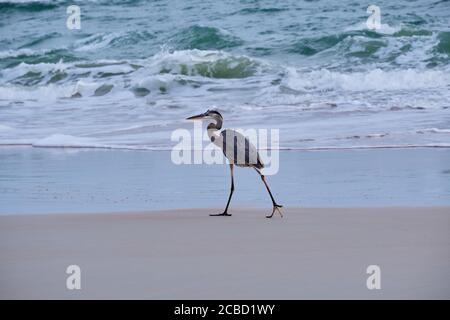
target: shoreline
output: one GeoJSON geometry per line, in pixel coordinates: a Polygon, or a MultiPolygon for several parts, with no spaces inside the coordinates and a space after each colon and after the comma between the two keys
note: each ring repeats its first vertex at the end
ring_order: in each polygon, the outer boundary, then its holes
{"type": "Polygon", "coordinates": [[[448,231],[450,224],[450,207],[436,208],[285,208],[284,217],[264,218],[268,210],[235,208],[232,217],[209,217],[208,214],[221,209],[191,209],[119,214],[73,214],[0,216],[0,298],[7,299],[266,299],[450,299],[450,288],[446,279],[450,278],[450,238],[448,231]],[[81,270],[81,290],[66,290],[66,267],[77,264],[81,270]],[[369,265],[378,265],[381,270],[381,290],[369,290],[366,286],[367,275],[366,270],[369,265]]]}
{"type": "MultiPolygon", "coordinates": [[[[352,146],[334,147],[330,146],[326,147],[311,147],[307,148],[295,147],[282,147],[275,149],[260,149],[258,150],[271,151],[318,151],[361,150],[384,149],[429,149],[440,148],[445,149],[450,148],[450,144],[440,143],[427,145],[396,145],[352,146]]],[[[0,148],[27,148],[50,149],[67,149],[108,150],[141,151],[158,151],[165,152],[174,150],[170,147],[165,148],[151,147],[143,148],[128,146],[71,146],[58,145],[52,146],[44,146],[25,143],[23,144],[0,144],[0,148]]],[[[186,151],[196,151],[196,149],[190,149],[186,151]]]]}
{"type": "MultiPolygon", "coordinates": [[[[64,212],[32,213],[5,213],[0,214],[0,218],[18,218],[22,219],[43,217],[42,218],[64,217],[69,218],[97,217],[102,217],[106,215],[113,217],[141,217],[143,218],[151,216],[170,216],[183,214],[188,211],[187,216],[192,216],[193,212],[204,214],[204,218],[209,217],[209,213],[213,213],[223,211],[223,207],[187,207],[185,208],[151,209],[147,210],[127,211],[102,211],[80,212],[64,212]]],[[[383,211],[388,210],[399,210],[404,211],[409,209],[414,210],[446,210],[450,213],[450,206],[435,205],[423,206],[414,206],[400,205],[398,206],[337,206],[333,207],[319,206],[297,207],[291,207],[283,206],[282,211],[283,215],[286,210],[319,211],[333,210],[342,211],[370,211],[379,210],[383,211]]],[[[271,221],[262,213],[270,213],[271,209],[270,205],[264,206],[251,206],[239,205],[233,208],[230,204],[229,211],[232,215],[230,219],[236,215],[233,212],[247,211],[252,212],[261,212],[261,217],[271,221]]],[[[284,219],[275,213],[273,219],[284,219]]]]}

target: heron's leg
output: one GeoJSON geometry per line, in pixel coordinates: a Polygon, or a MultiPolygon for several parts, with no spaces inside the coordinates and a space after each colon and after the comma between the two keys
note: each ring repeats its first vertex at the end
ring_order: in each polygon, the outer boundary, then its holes
{"type": "Polygon", "coordinates": [[[262,180],[263,181],[268,192],[271,198],[273,205],[273,210],[271,214],[271,215],[265,217],[270,218],[272,218],[276,210],[280,215],[282,218],[283,216],[283,215],[280,209],[280,208],[284,206],[277,204],[266,181],[265,177],[259,170],[255,169],[260,175],[262,180]]]}
{"type": "Polygon", "coordinates": [[[232,195],[234,191],[234,175],[233,173],[234,165],[230,163],[231,179],[231,187],[229,196],[226,207],[223,213],[219,214],[210,214],[210,216],[230,216],[232,215],[227,213],[227,212],[231,199],[232,195]]]}

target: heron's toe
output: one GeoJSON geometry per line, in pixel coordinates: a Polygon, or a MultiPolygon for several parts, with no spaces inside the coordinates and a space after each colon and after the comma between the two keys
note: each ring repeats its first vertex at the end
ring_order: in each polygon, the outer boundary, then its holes
{"type": "Polygon", "coordinates": [[[232,215],[226,212],[218,214],[210,214],[210,216],[230,216],[232,215]]]}
{"type": "Polygon", "coordinates": [[[280,215],[280,217],[283,217],[283,215],[280,208],[284,207],[281,205],[275,204],[273,209],[272,216],[276,210],[280,215]]]}

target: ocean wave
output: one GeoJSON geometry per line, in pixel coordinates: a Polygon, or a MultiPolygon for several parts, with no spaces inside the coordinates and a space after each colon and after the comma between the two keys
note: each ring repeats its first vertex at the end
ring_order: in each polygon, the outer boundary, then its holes
{"type": "Polygon", "coordinates": [[[61,98],[68,98],[72,96],[73,90],[73,85],[60,85],[50,84],[50,85],[31,88],[25,88],[17,86],[0,86],[0,97],[5,100],[14,102],[17,101],[23,102],[26,101],[38,101],[55,102],[61,98]]]}
{"type": "Polygon", "coordinates": [[[243,41],[225,30],[212,27],[195,25],[184,29],[179,32],[172,37],[169,42],[178,50],[187,50],[191,49],[208,50],[218,50],[236,47],[242,45],[243,41]]]}
{"type": "Polygon", "coordinates": [[[283,8],[271,7],[263,8],[258,7],[254,8],[245,8],[238,11],[232,14],[252,15],[253,14],[274,14],[288,10],[288,8],[283,8]]]}
{"type": "Polygon", "coordinates": [[[348,34],[338,34],[334,35],[328,35],[316,37],[300,39],[290,46],[287,50],[287,52],[292,53],[296,53],[307,56],[315,55],[317,53],[333,47],[347,37],[351,35],[348,34]]]}
{"type": "Polygon", "coordinates": [[[121,32],[103,33],[92,34],[85,37],[76,41],[71,47],[76,51],[92,51],[106,48],[107,47],[112,47],[123,48],[123,47],[137,44],[156,38],[155,35],[147,31],[129,31],[125,32],[121,32]]]}
{"type": "Polygon", "coordinates": [[[81,148],[108,149],[133,150],[170,150],[169,147],[137,146],[135,145],[125,145],[105,144],[100,142],[94,138],[86,137],[75,136],[66,134],[53,134],[44,138],[38,139],[32,142],[21,142],[15,144],[14,142],[0,142],[0,146],[6,146],[17,145],[28,146],[38,148],[81,148]]]}
{"type": "Polygon", "coordinates": [[[261,62],[246,56],[233,55],[221,51],[199,50],[196,49],[192,50],[183,50],[170,52],[163,51],[150,58],[146,65],[153,73],[160,74],[177,74],[191,76],[200,76],[210,78],[226,79],[235,78],[245,78],[256,74],[261,66],[261,62]]]}
{"type": "Polygon", "coordinates": [[[99,34],[95,34],[79,40],[75,42],[74,47],[75,51],[87,51],[101,49],[107,47],[113,40],[119,36],[119,33],[103,33],[99,34]]]}
{"type": "Polygon", "coordinates": [[[393,35],[398,32],[403,28],[399,25],[395,26],[391,26],[388,24],[382,24],[381,23],[380,28],[374,29],[368,29],[367,26],[366,22],[363,22],[350,26],[345,29],[347,31],[364,31],[368,33],[374,33],[384,35],[393,35]]]}
{"type": "Polygon", "coordinates": [[[101,84],[97,83],[89,83],[81,81],[78,81],[70,97],[75,98],[85,96],[103,96],[109,93],[114,88],[114,84],[105,83],[101,84]]]}
{"type": "MultiPolygon", "coordinates": [[[[353,67],[360,66],[381,67],[388,64],[409,68],[414,67],[439,67],[448,65],[450,60],[450,32],[433,32],[423,28],[417,28],[409,26],[399,26],[397,32],[380,34],[360,27],[356,27],[333,34],[305,37],[282,46],[278,49],[262,47],[250,47],[245,49],[249,52],[253,52],[259,56],[275,53],[279,50],[289,54],[298,54],[308,57],[315,57],[315,62],[320,60],[329,61],[327,66],[353,67]]],[[[148,31],[135,30],[129,31],[105,32],[87,35],[83,33],[82,38],[56,48],[36,49],[48,43],[60,42],[62,35],[56,32],[46,34],[32,40],[16,49],[11,49],[0,52],[0,62],[4,62],[7,67],[23,62],[30,63],[55,62],[62,58],[65,62],[87,59],[90,54],[100,54],[108,49],[119,52],[126,56],[125,52],[147,44],[154,47],[157,35],[148,31]]],[[[243,47],[244,41],[225,30],[217,28],[194,25],[177,32],[166,40],[165,47],[174,48],[176,52],[186,52],[190,50],[209,51],[231,50],[237,47],[243,47]]],[[[208,77],[216,77],[215,72],[205,72],[200,65],[198,75],[209,73],[208,77]]],[[[144,51],[137,57],[142,58],[144,51]]],[[[222,77],[219,70],[217,77],[222,77]]]]}
{"type": "Polygon", "coordinates": [[[13,84],[27,86],[45,85],[53,83],[64,83],[77,81],[78,79],[88,77],[94,79],[125,75],[130,73],[136,70],[137,67],[125,62],[115,61],[107,61],[100,60],[94,63],[81,63],[77,62],[71,63],[66,63],[61,60],[56,63],[45,63],[29,64],[23,62],[14,67],[6,69],[0,72],[0,83],[7,84],[13,84]]]}
{"type": "Polygon", "coordinates": [[[347,73],[331,71],[327,69],[321,69],[316,71],[306,72],[301,72],[292,68],[288,68],[288,76],[284,79],[283,84],[291,89],[305,91],[330,90],[340,89],[345,91],[386,90],[409,90],[429,88],[444,88],[450,85],[450,76],[449,72],[437,70],[418,70],[412,69],[402,70],[386,71],[379,69],[375,69],[364,72],[359,72],[347,73]]]}
{"type": "Polygon", "coordinates": [[[450,32],[440,32],[438,36],[439,42],[439,43],[436,48],[436,50],[440,53],[446,54],[446,55],[450,56],[450,32]]]}
{"type": "Polygon", "coordinates": [[[23,11],[36,12],[45,10],[49,10],[55,8],[64,1],[52,0],[0,0],[0,12],[19,11],[23,11]]]}
{"type": "Polygon", "coordinates": [[[56,98],[101,96],[118,91],[130,91],[137,97],[142,97],[152,93],[164,94],[175,88],[188,85],[193,88],[198,88],[212,79],[242,79],[256,75],[263,71],[266,66],[261,61],[244,56],[234,55],[218,51],[183,50],[173,52],[163,51],[149,58],[131,61],[106,60],[99,60],[91,62],[65,62],[61,60],[55,63],[41,63],[31,64],[23,62],[13,67],[7,68],[0,71],[0,91],[4,96],[15,100],[19,98],[28,99],[47,100],[56,98]],[[53,90],[50,95],[46,93],[53,90]]]}
{"type": "Polygon", "coordinates": [[[421,134],[428,133],[439,133],[448,134],[450,133],[450,129],[446,129],[432,128],[424,128],[426,129],[421,129],[416,131],[416,132],[421,134]]]}
{"type": "Polygon", "coordinates": [[[392,91],[445,88],[450,86],[450,74],[447,70],[423,69],[407,69],[387,70],[376,68],[367,71],[353,72],[342,72],[325,69],[309,71],[270,63],[243,55],[235,55],[219,51],[194,49],[190,50],[170,51],[164,50],[146,59],[124,61],[114,60],[100,60],[89,62],[66,62],[29,64],[23,62],[13,67],[4,69],[0,73],[0,89],[7,96],[14,96],[20,92],[20,87],[28,87],[24,92],[24,97],[31,98],[34,89],[36,95],[41,94],[46,86],[61,85],[57,90],[63,97],[100,96],[122,90],[130,91],[137,97],[142,97],[152,93],[166,94],[170,90],[184,86],[189,86],[194,89],[208,84],[210,80],[255,78],[265,89],[266,95],[261,98],[270,103],[276,95],[286,100],[289,95],[319,91],[340,90],[352,92],[359,91],[392,91]],[[73,88],[68,94],[67,87],[73,88]]]}
{"type": "Polygon", "coordinates": [[[261,70],[262,65],[261,61],[244,56],[233,55],[218,51],[186,50],[171,52],[163,51],[147,59],[134,61],[100,60],[92,62],[63,62],[62,59],[55,63],[49,63],[45,62],[32,64],[23,62],[13,67],[4,69],[0,73],[0,84],[19,84],[29,86],[63,81],[63,82],[76,80],[80,78],[105,78],[129,74],[143,67],[148,75],[156,75],[167,74],[187,76],[199,76],[207,78],[228,79],[236,79],[249,77],[254,75],[261,70]]]}
{"type": "Polygon", "coordinates": [[[372,68],[380,66],[391,65],[399,66],[406,68],[448,66],[450,53],[450,33],[444,32],[436,32],[409,26],[398,26],[393,33],[379,33],[360,27],[333,34],[329,34],[302,38],[292,43],[284,50],[289,54],[297,54],[307,57],[312,57],[317,61],[321,59],[329,61],[329,65],[334,67],[338,66],[348,68],[354,68],[363,66],[372,68]]]}
{"type": "Polygon", "coordinates": [[[23,63],[31,65],[35,64],[44,63],[57,63],[61,61],[68,62],[72,62],[80,60],[80,59],[76,57],[72,51],[63,49],[18,49],[16,50],[10,50],[0,51],[0,67],[5,70],[15,67],[23,63]]]}
{"type": "Polygon", "coordinates": [[[450,148],[450,143],[428,143],[420,144],[408,143],[403,144],[396,144],[374,145],[360,145],[352,146],[354,145],[344,146],[334,146],[308,147],[293,147],[281,148],[278,150],[294,150],[315,151],[338,150],[348,150],[371,149],[398,149],[421,148],[450,148]]]}
{"type": "Polygon", "coordinates": [[[0,59],[13,58],[19,57],[34,56],[45,54],[51,51],[50,49],[35,50],[27,48],[23,48],[21,49],[0,51],[0,59]]]}
{"type": "Polygon", "coordinates": [[[40,45],[49,40],[56,39],[54,38],[62,37],[62,34],[57,32],[50,32],[48,33],[47,33],[37,37],[33,37],[32,40],[29,41],[19,47],[19,49],[28,49],[35,46],[40,45]]]}
{"type": "Polygon", "coordinates": [[[65,0],[0,0],[0,3],[8,4],[25,4],[42,3],[58,3],[65,2],[65,0]]]}
{"type": "Polygon", "coordinates": [[[16,66],[15,67],[2,70],[0,74],[1,75],[1,79],[4,84],[16,84],[28,86],[33,86],[42,83],[46,83],[50,80],[53,75],[58,74],[62,74],[67,68],[68,64],[66,64],[61,61],[57,63],[48,63],[28,64],[23,62],[16,66]]]}

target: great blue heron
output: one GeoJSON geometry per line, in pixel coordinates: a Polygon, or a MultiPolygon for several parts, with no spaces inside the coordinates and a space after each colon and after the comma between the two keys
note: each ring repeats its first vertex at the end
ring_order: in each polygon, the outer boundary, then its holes
{"type": "Polygon", "coordinates": [[[282,205],[277,204],[272,194],[264,176],[260,171],[265,167],[254,145],[250,143],[249,139],[237,131],[228,129],[220,131],[222,127],[223,119],[222,115],[217,110],[208,110],[204,113],[190,117],[186,120],[199,120],[208,119],[215,120],[207,125],[207,132],[210,139],[215,145],[222,149],[225,156],[229,161],[231,176],[231,187],[229,197],[224,212],[219,214],[212,214],[209,216],[232,216],[227,212],[232,195],[234,191],[234,178],[233,173],[234,165],[241,167],[247,167],[254,168],[260,176],[271,198],[273,206],[273,212],[266,218],[272,218],[276,210],[282,218],[283,215],[280,209],[282,205]]]}

